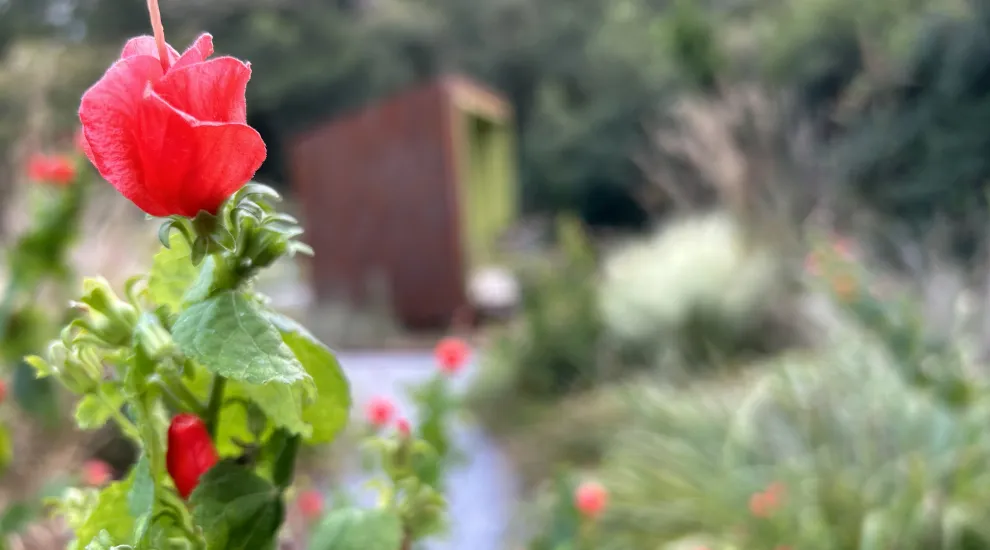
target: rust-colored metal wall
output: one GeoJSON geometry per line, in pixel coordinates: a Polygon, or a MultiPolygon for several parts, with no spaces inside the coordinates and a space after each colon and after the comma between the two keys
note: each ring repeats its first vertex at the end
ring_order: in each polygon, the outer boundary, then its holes
{"type": "Polygon", "coordinates": [[[456,80],[444,79],[425,86],[416,88],[297,136],[289,147],[290,175],[307,231],[306,241],[317,251],[311,269],[317,298],[346,298],[359,304],[367,301],[368,280],[376,275],[386,277],[395,313],[410,328],[443,327],[457,310],[465,305],[465,269],[460,229],[455,145],[452,141],[452,95],[449,88],[456,80]]]}

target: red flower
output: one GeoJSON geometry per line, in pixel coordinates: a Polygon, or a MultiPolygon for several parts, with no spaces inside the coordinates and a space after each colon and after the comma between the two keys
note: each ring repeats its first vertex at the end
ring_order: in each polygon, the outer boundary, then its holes
{"type": "Polygon", "coordinates": [[[168,444],[166,460],[168,473],[173,480],[180,495],[187,499],[197,485],[201,476],[217,463],[219,457],[204,422],[194,414],[182,413],[172,419],[168,432],[168,444]]]}
{"type": "Polygon", "coordinates": [[[466,363],[470,354],[470,348],[464,340],[458,338],[448,337],[439,341],[434,350],[434,354],[437,362],[442,372],[451,375],[455,374],[461,370],[466,363]]]}
{"type": "Polygon", "coordinates": [[[66,185],[71,183],[75,180],[76,174],[75,168],[71,160],[67,157],[56,155],[50,155],[34,154],[29,158],[27,170],[29,178],[35,182],[44,183],[51,183],[61,185],[66,185]]]}
{"type": "Polygon", "coordinates": [[[317,519],[322,515],[324,507],[324,500],[322,495],[319,491],[313,490],[308,490],[301,493],[297,500],[297,505],[301,513],[306,519],[311,521],[317,519]]]}
{"type": "Polygon", "coordinates": [[[579,512],[584,516],[591,519],[597,518],[604,510],[608,502],[608,492],[602,485],[596,482],[584,482],[576,488],[574,499],[575,505],[579,512]]]}
{"type": "Polygon", "coordinates": [[[212,36],[204,33],[182,56],[165,42],[163,33],[156,27],[156,37],[144,36],[133,38],[125,46],[119,60],[111,66],[104,76],[83,95],[79,112],[82,127],[84,152],[105,179],[142,210],[153,216],[179,215],[192,217],[204,210],[214,214],[222,202],[251,178],[266,158],[266,148],[258,132],[246,124],[246,86],[251,74],[250,65],[231,57],[208,58],[213,52],[212,36]]]}
{"type": "Polygon", "coordinates": [[[85,483],[90,486],[95,487],[99,487],[104,485],[112,479],[112,469],[106,462],[96,459],[85,461],[82,468],[82,476],[85,483]]]}
{"type": "Polygon", "coordinates": [[[0,403],[2,403],[6,400],[7,392],[7,386],[6,381],[2,380],[0,380],[0,403]]]}
{"type": "Polygon", "coordinates": [[[369,422],[373,425],[380,428],[386,426],[391,420],[395,414],[395,408],[393,403],[388,399],[384,397],[374,397],[366,404],[366,416],[369,422]]]}
{"type": "Polygon", "coordinates": [[[411,426],[409,421],[405,418],[400,418],[396,420],[396,428],[398,432],[402,437],[406,438],[410,437],[411,433],[411,426]]]}
{"type": "Polygon", "coordinates": [[[752,515],[759,518],[766,518],[771,516],[780,507],[785,496],[786,488],[781,482],[774,482],[769,485],[765,491],[756,493],[752,495],[749,501],[749,508],[752,515]]]}

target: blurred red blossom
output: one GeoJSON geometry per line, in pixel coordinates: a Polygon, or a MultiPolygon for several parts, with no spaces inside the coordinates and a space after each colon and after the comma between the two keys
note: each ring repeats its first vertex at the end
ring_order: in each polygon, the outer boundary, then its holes
{"type": "Polygon", "coordinates": [[[324,508],[324,497],[318,490],[307,490],[300,493],[297,500],[297,504],[300,511],[304,518],[310,521],[318,519],[322,516],[324,508]]]}
{"type": "Polygon", "coordinates": [[[377,396],[368,401],[365,408],[366,417],[369,423],[376,427],[380,428],[386,426],[391,421],[395,414],[395,407],[391,400],[385,397],[377,396]]]}
{"type": "Polygon", "coordinates": [[[471,351],[470,347],[463,339],[452,337],[448,337],[439,341],[435,347],[434,352],[435,357],[441,371],[450,375],[457,374],[465,365],[470,355],[471,351]]]}
{"type": "Polygon", "coordinates": [[[71,183],[75,180],[76,174],[75,166],[70,158],[59,155],[46,155],[38,153],[31,156],[28,161],[27,169],[28,177],[33,181],[40,183],[47,183],[59,185],[67,185],[71,183]]]}
{"type": "Polygon", "coordinates": [[[579,485],[575,491],[574,500],[575,506],[582,515],[590,519],[595,519],[603,512],[607,505],[608,501],[608,493],[605,487],[598,482],[588,481],[579,485]]]}
{"type": "Polygon", "coordinates": [[[82,467],[82,475],[84,483],[89,486],[96,487],[102,486],[109,482],[112,478],[112,470],[109,464],[104,461],[97,459],[92,459],[85,462],[82,467]]]}

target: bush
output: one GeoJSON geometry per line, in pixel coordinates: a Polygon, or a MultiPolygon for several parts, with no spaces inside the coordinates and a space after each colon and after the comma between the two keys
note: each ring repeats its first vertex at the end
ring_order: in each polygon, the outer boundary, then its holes
{"type": "Polygon", "coordinates": [[[773,308],[784,300],[786,289],[781,284],[782,264],[772,251],[749,240],[740,225],[724,214],[712,214],[705,216],[685,219],[667,226],[646,240],[634,243],[618,251],[607,260],[601,290],[601,308],[607,332],[625,346],[643,350],[647,353],[672,352],[693,363],[714,357],[727,358],[747,348],[768,349],[774,347],[767,338],[777,336],[765,330],[773,308]]]}
{"type": "Polygon", "coordinates": [[[951,409],[910,387],[895,372],[887,355],[860,342],[850,341],[823,355],[790,358],[747,390],[673,392],[662,389],[642,389],[629,396],[636,412],[607,460],[603,475],[616,500],[603,537],[617,548],[676,548],[675,542],[690,539],[715,549],[762,549],[780,547],[846,550],[852,548],[941,550],[990,547],[990,476],[990,441],[986,434],[986,409],[951,409]]]}
{"type": "Polygon", "coordinates": [[[490,367],[498,372],[499,384],[511,386],[511,391],[537,397],[559,395],[591,385],[598,378],[601,331],[600,317],[597,310],[595,280],[596,261],[589,241],[576,220],[562,217],[558,229],[561,259],[542,265],[522,277],[522,310],[519,322],[498,336],[486,360],[497,365],[490,367]]]}

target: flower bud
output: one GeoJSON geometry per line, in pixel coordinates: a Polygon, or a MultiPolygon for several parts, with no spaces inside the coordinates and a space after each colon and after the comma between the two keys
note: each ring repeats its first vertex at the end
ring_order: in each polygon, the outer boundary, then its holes
{"type": "Polygon", "coordinates": [[[411,435],[411,426],[409,421],[405,418],[399,418],[396,422],[396,428],[399,434],[404,438],[409,438],[411,435]]]}
{"type": "Polygon", "coordinates": [[[168,446],[166,456],[167,470],[182,498],[187,499],[198,484],[201,477],[220,460],[218,454],[204,422],[193,414],[184,413],[173,417],[168,430],[168,446]]]}

